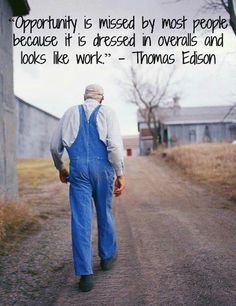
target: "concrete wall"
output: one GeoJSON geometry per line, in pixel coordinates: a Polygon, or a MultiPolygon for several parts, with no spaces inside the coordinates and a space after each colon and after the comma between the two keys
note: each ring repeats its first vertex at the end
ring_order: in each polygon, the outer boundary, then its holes
{"type": "Polygon", "coordinates": [[[14,98],[16,99],[17,113],[17,158],[25,159],[32,158],[39,158],[50,157],[50,142],[52,134],[57,126],[59,119],[25,102],[18,98],[14,98]]]}
{"type": "MultiPolygon", "coordinates": [[[[152,136],[141,136],[141,133],[139,133],[139,154],[142,155],[147,155],[152,151],[153,145],[152,136]]],[[[147,123],[143,122],[140,122],[139,128],[139,132],[143,129],[148,129],[148,127],[147,123]]]]}
{"type": "Polygon", "coordinates": [[[13,90],[13,75],[12,42],[12,25],[9,20],[12,16],[12,11],[7,0],[0,0],[0,175],[0,200],[6,201],[7,200],[16,200],[17,196],[16,163],[16,117],[13,90]]]}
{"type": "Polygon", "coordinates": [[[144,138],[140,139],[140,155],[147,155],[151,152],[153,147],[153,142],[151,138],[150,140],[150,136],[149,138],[144,138]]]}

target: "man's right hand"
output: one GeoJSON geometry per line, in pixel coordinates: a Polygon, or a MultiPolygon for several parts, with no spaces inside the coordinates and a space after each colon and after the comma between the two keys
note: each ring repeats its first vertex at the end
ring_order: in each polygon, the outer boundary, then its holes
{"type": "Polygon", "coordinates": [[[67,181],[66,177],[70,176],[69,175],[69,173],[67,169],[63,169],[59,171],[59,177],[61,182],[63,183],[67,183],[67,181]]]}
{"type": "Polygon", "coordinates": [[[124,176],[117,176],[117,177],[115,181],[115,186],[114,191],[115,197],[117,197],[121,195],[125,187],[125,181],[124,176]]]}

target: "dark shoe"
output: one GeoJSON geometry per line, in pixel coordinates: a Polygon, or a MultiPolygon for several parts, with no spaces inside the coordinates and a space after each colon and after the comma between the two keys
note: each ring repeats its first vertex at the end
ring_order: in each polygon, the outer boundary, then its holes
{"type": "Polygon", "coordinates": [[[81,277],[79,283],[79,289],[84,292],[87,292],[93,289],[94,286],[93,281],[93,275],[81,275],[81,277]]]}
{"type": "Polygon", "coordinates": [[[110,258],[105,260],[101,260],[100,263],[101,268],[103,271],[107,271],[112,269],[115,261],[117,260],[117,254],[115,255],[114,256],[110,258]]]}

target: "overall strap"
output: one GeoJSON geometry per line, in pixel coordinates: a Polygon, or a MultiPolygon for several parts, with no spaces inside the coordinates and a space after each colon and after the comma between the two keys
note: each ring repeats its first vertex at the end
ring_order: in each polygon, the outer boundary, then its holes
{"type": "Polygon", "coordinates": [[[96,106],[95,108],[90,115],[90,117],[88,121],[86,115],[84,108],[82,104],[80,106],[79,104],[80,118],[85,120],[87,122],[93,120],[95,117],[96,119],[96,116],[100,107],[102,106],[100,105],[96,106]]]}
{"type": "Polygon", "coordinates": [[[84,104],[80,104],[78,105],[79,109],[80,117],[81,121],[83,120],[87,122],[91,120],[91,118],[92,120],[94,116],[95,118],[97,114],[99,110],[99,109],[101,106],[101,104],[95,107],[95,108],[92,112],[88,121],[86,115],[83,105],[84,104]]]}
{"type": "Polygon", "coordinates": [[[85,112],[83,106],[83,104],[80,104],[79,106],[80,120],[82,122],[87,122],[87,120],[85,112]]]}
{"type": "Polygon", "coordinates": [[[90,122],[95,121],[96,121],[96,117],[99,110],[101,106],[101,104],[97,106],[93,111],[90,116],[90,120],[89,118],[90,122]]]}

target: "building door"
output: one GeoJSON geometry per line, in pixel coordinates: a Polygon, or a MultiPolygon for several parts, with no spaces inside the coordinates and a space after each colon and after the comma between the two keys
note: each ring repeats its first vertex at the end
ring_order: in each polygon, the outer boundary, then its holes
{"type": "Polygon", "coordinates": [[[196,130],[195,129],[191,129],[189,132],[189,141],[191,144],[196,143],[196,130]]]}
{"type": "Polygon", "coordinates": [[[236,140],[236,125],[231,125],[230,127],[230,131],[231,141],[236,140]]]}
{"type": "Polygon", "coordinates": [[[163,138],[163,142],[167,147],[168,143],[168,130],[166,127],[164,130],[163,138]]]}

